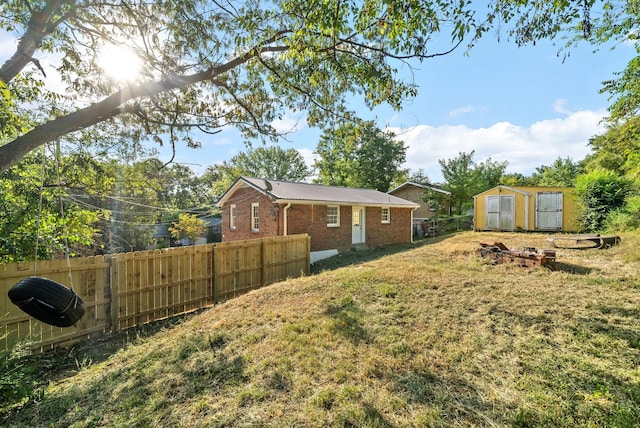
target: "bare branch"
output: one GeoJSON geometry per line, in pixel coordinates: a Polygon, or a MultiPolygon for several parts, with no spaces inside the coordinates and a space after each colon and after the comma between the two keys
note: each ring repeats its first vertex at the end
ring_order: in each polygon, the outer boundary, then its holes
{"type": "Polygon", "coordinates": [[[36,50],[41,46],[43,39],[54,31],[68,17],[64,16],[51,23],[52,16],[61,12],[60,11],[65,4],[74,3],[63,0],[53,0],[47,2],[44,8],[40,11],[32,11],[25,34],[21,37],[15,52],[0,68],[0,81],[7,83],[11,81],[29,62],[33,62],[42,72],[42,68],[37,61],[32,57],[36,50]]]}

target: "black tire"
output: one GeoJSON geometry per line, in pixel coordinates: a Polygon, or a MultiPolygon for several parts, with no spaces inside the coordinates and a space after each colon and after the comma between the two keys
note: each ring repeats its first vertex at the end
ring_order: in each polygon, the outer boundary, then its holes
{"type": "Polygon", "coordinates": [[[85,309],[83,300],[72,290],[50,279],[34,276],[22,280],[15,284],[8,292],[8,296],[13,303],[26,313],[36,319],[48,324],[59,327],[71,327],[84,315],[85,309]]]}

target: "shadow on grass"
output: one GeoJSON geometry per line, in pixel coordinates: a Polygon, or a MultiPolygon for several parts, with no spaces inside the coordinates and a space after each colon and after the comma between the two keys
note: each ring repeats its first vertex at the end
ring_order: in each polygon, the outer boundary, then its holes
{"type": "Polygon", "coordinates": [[[348,340],[355,345],[361,342],[369,343],[371,339],[369,334],[363,326],[364,312],[355,301],[349,297],[345,297],[338,305],[331,304],[324,313],[333,320],[333,324],[331,328],[332,332],[338,334],[348,340]]]}
{"type": "MultiPolygon", "coordinates": [[[[151,337],[163,330],[171,329],[196,315],[199,311],[195,311],[190,313],[127,329],[114,334],[107,333],[79,343],[69,347],[59,347],[51,350],[36,354],[22,356],[17,363],[21,366],[30,368],[22,375],[21,382],[32,387],[34,391],[31,395],[31,399],[39,399],[45,389],[50,383],[72,378],[82,369],[103,362],[119,351],[139,340],[151,337]]],[[[5,402],[0,408],[0,422],[23,407],[22,401],[27,396],[18,398],[13,402],[5,402]]],[[[76,397],[68,397],[71,402],[75,401],[76,397]]]]}
{"type": "Polygon", "coordinates": [[[163,426],[179,426],[182,422],[169,410],[177,402],[188,402],[210,391],[223,391],[228,387],[237,387],[250,379],[246,374],[246,362],[243,356],[227,355],[224,351],[225,344],[221,341],[200,335],[183,339],[170,349],[150,343],[146,353],[134,355],[91,376],[89,381],[76,388],[67,388],[62,391],[44,394],[41,401],[27,403],[23,409],[16,409],[0,416],[0,425],[19,426],[65,426],[72,422],[85,426],[118,425],[139,426],[155,426],[161,419],[163,426]]]}
{"type": "Polygon", "coordinates": [[[335,256],[315,262],[311,266],[311,274],[317,274],[327,270],[332,270],[348,266],[356,265],[378,259],[386,256],[411,250],[423,246],[437,243],[451,237],[451,235],[443,235],[433,238],[427,238],[419,240],[413,243],[397,244],[388,245],[369,249],[353,249],[340,253],[335,256]]]}
{"type": "Polygon", "coordinates": [[[587,275],[595,270],[588,267],[577,265],[561,262],[556,262],[554,266],[551,269],[555,271],[560,271],[565,272],[570,274],[581,275],[587,275]]]}

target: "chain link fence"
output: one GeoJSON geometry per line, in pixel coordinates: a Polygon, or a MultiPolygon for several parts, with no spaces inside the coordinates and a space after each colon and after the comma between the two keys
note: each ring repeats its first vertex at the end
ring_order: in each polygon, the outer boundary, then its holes
{"type": "Polygon", "coordinates": [[[473,215],[462,215],[460,216],[443,217],[426,219],[414,219],[413,230],[413,236],[414,240],[430,237],[433,237],[458,231],[464,231],[473,230],[473,215]]]}

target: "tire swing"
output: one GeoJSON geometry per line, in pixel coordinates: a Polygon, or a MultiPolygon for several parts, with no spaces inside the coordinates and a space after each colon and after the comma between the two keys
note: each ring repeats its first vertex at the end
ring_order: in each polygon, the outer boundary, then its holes
{"type": "Polygon", "coordinates": [[[34,318],[48,324],[59,327],[72,327],[84,315],[85,309],[83,300],[71,289],[49,279],[37,276],[33,276],[17,282],[8,292],[9,299],[23,311],[34,318]]]}
{"type": "MultiPolygon", "coordinates": [[[[71,285],[71,289],[57,282],[47,278],[36,276],[29,277],[20,281],[8,290],[8,298],[24,312],[41,322],[58,327],[72,327],[85,314],[85,306],[83,301],[73,290],[68,242],[65,234],[65,251],[71,285]]],[[[42,180],[40,189],[34,262],[34,275],[36,275],[40,219],[42,207],[42,190],[44,186],[44,168],[45,156],[43,146],[42,180]]],[[[61,197],[59,197],[62,216],[64,220],[64,211],[61,197]]],[[[58,163],[56,157],[56,172],[58,172],[58,163]]],[[[58,173],[58,186],[60,186],[60,179],[58,173]]]]}

